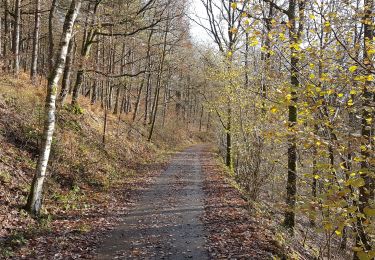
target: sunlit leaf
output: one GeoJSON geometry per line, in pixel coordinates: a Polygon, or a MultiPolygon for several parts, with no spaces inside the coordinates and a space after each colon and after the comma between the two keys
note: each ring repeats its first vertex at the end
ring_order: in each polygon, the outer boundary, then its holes
{"type": "Polygon", "coordinates": [[[237,3],[233,2],[235,3],[231,3],[231,5],[232,9],[236,9],[237,7],[237,3]]]}
{"type": "Polygon", "coordinates": [[[349,71],[352,73],[356,71],[358,68],[358,66],[351,66],[350,68],[349,66],[349,71]]]}

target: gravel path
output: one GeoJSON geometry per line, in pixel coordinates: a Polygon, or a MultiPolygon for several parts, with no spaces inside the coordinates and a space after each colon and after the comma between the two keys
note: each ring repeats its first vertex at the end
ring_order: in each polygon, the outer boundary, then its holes
{"type": "Polygon", "coordinates": [[[103,242],[98,253],[98,259],[197,259],[201,260],[208,259],[208,254],[205,248],[205,232],[200,218],[204,212],[203,175],[199,158],[202,152],[202,146],[197,145],[177,154],[172,160],[166,171],[160,175],[152,186],[142,194],[134,209],[129,214],[125,216],[122,224],[110,233],[109,237],[103,242]]]}

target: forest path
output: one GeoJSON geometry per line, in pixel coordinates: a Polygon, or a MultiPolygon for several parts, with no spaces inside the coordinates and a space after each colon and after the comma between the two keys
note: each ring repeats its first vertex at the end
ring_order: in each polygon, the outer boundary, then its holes
{"type": "Polygon", "coordinates": [[[153,185],[142,194],[134,209],[124,217],[122,224],[111,232],[109,237],[103,242],[98,252],[97,259],[198,259],[203,260],[208,258],[208,253],[205,248],[205,232],[200,218],[204,213],[204,205],[203,176],[200,158],[204,145],[195,145],[175,155],[167,169],[158,177],[153,185]]]}

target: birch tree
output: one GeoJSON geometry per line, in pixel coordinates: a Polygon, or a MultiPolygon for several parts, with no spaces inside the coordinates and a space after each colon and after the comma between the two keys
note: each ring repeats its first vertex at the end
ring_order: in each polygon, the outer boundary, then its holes
{"type": "Polygon", "coordinates": [[[30,75],[31,79],[35,85],[35,80],[37,75],[38,55],[39,46],[39,42],[40,22],[40,0],[35,0],[35,20],[33,38],[33,44],[32,57],[30,75]]]}
{"type": "Polygon", "coordinates": [[[58,83],[63,71],[68,51],[68,46],[73,34],[73,30],[74,24],[79,12],[81,4],[81,0],[72,0],[70,7],[66,15],[60,42],[59,49],[53,69],[50,74],[48,81],[46,102],[45,105],[45,117],[43,135],[42,144],[40,150],[36,171],[32,183],[26,206],[26,210],[35,215],[39,215],[42,204],[43,185],[46,175],[46,174],[55,126],[56,100],[58,83]]]}
{"type": "Polygon", "coordinates": [[[21,0],[16,0],[15,3],[14,23],[13,42],[13,56],[14,54],[13,68],[14,74],[18,75],[20,67],[19,46],[20,48],[20,36],[21,16],[21,0]]]}

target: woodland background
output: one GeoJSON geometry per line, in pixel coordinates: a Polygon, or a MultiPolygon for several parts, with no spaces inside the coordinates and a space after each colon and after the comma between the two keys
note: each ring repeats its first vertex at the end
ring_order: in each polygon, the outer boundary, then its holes
{"type": "MultiPolygon", "coordinates": [[[[261,218],[269,217],[277,229],[275,238],[301,255],[303,251],[312,258],[345,259],[352,257],[362,259],[374,259],[374,163],[374,114],[375,110],[374,67],[375,42],[374,33],[374,0],[256,0],[199,0],[207,15],[203,17],[188,13],[188,1],[157,0],[141,1],[91,0],[81,1],[1,0],[0,51],[1,61],[0,102],[0,166],[0,205],[2,255],[10,256],[42,227],[56,231],[60,223],[50,219],[65,214],[82,214],[95,211],[95,204],[106,205],[116,187],[134,182],[141,183],[147,175],[138,174],[162,168],[170,151],[194,142],[211,142],[217,146],[234,184],[248,201],[250,210],[261,218]],[[192,22],[200,25],[212,39],[213,46],[198,44],[192,40],[189,31],[192,22]],[[25,232],[25,226],[31,222],[35,229],[25,232]]],[[[73,230],[85,233],[87,223],[73,223],[73,230]]]]}

